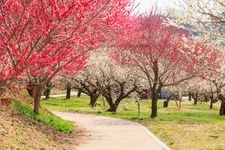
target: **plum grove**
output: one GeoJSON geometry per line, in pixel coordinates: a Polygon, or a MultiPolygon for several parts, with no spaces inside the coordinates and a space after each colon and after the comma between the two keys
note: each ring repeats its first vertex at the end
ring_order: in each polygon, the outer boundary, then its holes
{"type": "MultiPolygon", "coordinates": [[[[0,77],[1,95],[9,87],[13,84],[16,84],[19,80],[27,84],[31,95],[34,99],[34,112],[39,113],[40,99],[45,85],[49,83],[54,77],[61,76],[76,76],[81,70],[85,70],[89,59],[90,51],[107,47],[113,50],[110,56],[122,67],[135,68],[141,77],[148,82],[147,86],[150,88],[152,103],[151,117],[157,117],[157,105],[158,95],[163,87],[171,86],[175,86],[196,76],[208,76],[213,75],[209,68],[216,68],[220,67],[221,53],[215,48],[207,44],[193,40],[190,35],[189,31],[183,30],[172,26],[166,23],[165,17],[155,13],[150,13],[146,15],[135,16],[131,15],[134,7],[133,1],[127,0],[44,0],[0,0],[0,77]]],[[[120,83],[116,80],[119,84],[122,92],[119,96],[118,101],[120,101],[138,88],[134,86],[129,93],[124,93],[124,87],[125,81],[120,83]]],[[[106,84],[107,90],[101,90],[95,85],[97,90],[103,92],[108,90],[111,95],[111,91],[106,84]]],[[[111,102],[112,97],[108,97],[109,105],[111,102]]],[[[115,112],[119,102],[113,110],[115,112]]],[[[107,95],[107,91],[101,95],[107,95]]]]}

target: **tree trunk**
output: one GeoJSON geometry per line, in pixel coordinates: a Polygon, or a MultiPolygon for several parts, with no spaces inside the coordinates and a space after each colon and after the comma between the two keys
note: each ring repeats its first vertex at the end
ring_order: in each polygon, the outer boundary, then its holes
{"type": "Polygon", "coordinates": [[[34,108],[33,112],[34,112],[38,114],[39,112],[40,105],[40,101],[43,89],[43,84],[34,84],[32,92],[32,96],[34,99],[34,108]]]}
{"type": "Polygon", "coordinates": [[[157,92],[153,91],[155,92],[152,91],[151,96],[152,94],[151,98],[152,100],[151,113],[151,118],[157,117],[157,106],[158,96],[157,92]]]}
{"type": "Polygon", "coordinates": [[[116,112],[118,107],[119,106],[114,104],[112,105],[111,105],[109,109],[106,111],[112,112],[116,112]]]}
{"type": "Polygon", "coordinates": [[[66,99],[70,99],[71,95],[71,85],[69,84],[67,84],[66,89],[66,99]]]}
{"type": "Polygon", "coordinates": [[[53,87],[51,82],[47,82],[45,92],[44,90],[45,99],[49,99],[50,94],[51,90],[53,87]]]}
{"type": "Polygon", "coordinates": [[[81,95],[81,90],[78,90],[77,97],[80,97],[81,95]]]}
{"type": "Polygon", "coordinates": [[[122,100],[121,98],[120,98],[116,100],[114,106],[114,112],[116,112],[119,105],[122,100]]]}
{"type": "Polygon", "coordinates": [[[90,96],[90,105],[92,108],[96,107],[96,103],[99,96],[100,95],[95,95],[97,94],[90,96]]]}
{"type": "Polygon", "coordinates": [[[221,103],[219,115],[225,115],[225,101],[222,101],[221,103]]]}
{"type": "Polygon", "coordinates": [[[197,105],[198,99],[196,98],[194,98],[194,105],[197,105]]]}
{"type": "Polygon", "coordinates": [[[182,104],[182,99],[181,98],[178,100],[179,102],[178,110],[181,110],[182,104]]]}
{"type": "Polygon", "coordinates": [[[46,89],[45,94],[45,99],[49,99],[50,95],[50,91],[52,91],[50,89],[46,89]]]}
{"type": "Polygon", "coordinates": [[[111,112],[116,112],[117,109],[114,103],[113,104],[113,100],[114,99],[110,98],[105,97],[107,102],[108,102],[110,108],[106,111],[111,112]]]}
{"type": "Polygon", "coordinates": [[[113,100],[110,106],[110,109],[107,111],[113,112],[117,112],[118,107],[120,103],[122,100],[123,99],[120,98],[116,99],[115,103],[113,103],[113,100]]]}
{"type": "Polygon", "coordinates": [[[191,93],[188,93],[188,98],[190,102],[192,99],[191,93]]]}
{"type": "Polygon", "coordinates": [[[213,99],[211,99],[210,102],[210,109],[214,108],[213,107],[213,99]]]}
{"type": "Polygon", "coordinates": [[[100,95],[100,94],[96,88],[90,95],[90,104],[93,109],[96,105],[96,103],[100,95]]]}
{"type": "Polygon", "coordinates": [[[140,106],[140,102],[141,101],[137,100],[136,101],[138,108],[138,119],[140,119],[140,111],[141,113],[140,106]]]}
{"type": "Polygon", "coordinates": [[[92,94],[90,97],[90,101],[89,105],[93,108],[95,107],[95,103],[94,96],[92,94]]]}

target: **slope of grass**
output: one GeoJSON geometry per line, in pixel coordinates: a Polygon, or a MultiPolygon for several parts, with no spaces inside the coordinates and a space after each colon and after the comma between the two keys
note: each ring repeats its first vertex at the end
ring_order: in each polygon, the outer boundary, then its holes
{"type": "Polygon", "coordinates": [[[225,145],[224,141],[225,137],[225,117],[218,116],[219,108],[219,104],[215,105],[212,110],[209,109],[209,105],[206,103],[199,104],[195,107],[192,102],[183,102],[182,110],[178,111],[174,102],[171,101],[168,108],[163,108],[163,101],[160,100],[158,103],[158,117],[153,119],[149,117],[150,108],[151,104],[150,100],[145,100],[141,101],[141,110],[140,119],[137,119],[137,105],[134,100],[128,99],[122,102],[120,105],[117,113],[106,112],[108,107],[106,103],[106,106],[101,99],[98,100],[97,107],[93,109],[89,107],[89,99],[87,96],[83,96],[79,98],[75,97],[69,100],[66,100],[62,98],[52,98],[48,100],[43,100],[41,104],[51,110],[67,111],[74,112],[87,113],[107,116],[131,120],[136,121],[142,124],[152,131],[155,134],[163,141],[169,145],[172,149],[179,150],[192,150],[213,149],[220,150],[225,149],[225,145]]]}
{"type": "Polygon", "coordinates": [[[85,131],[78,129],[74,133],[68,134],[61,132],[58,131],[49,126],[42,123],[31,118],[32,117],[27,117],[14,109],[13,110],[4,108],[0,109],[0,150],[74,150],[79,144],[83,142],[83,139],[87,137],[86,136],[85,131]]]}
{"type": "Polygon", "coordinates": [[[66,133],[70,133],[74,132],[75,129],[73,123],[63,120],[60,118],[51,114],[48,112],[42,109],[41,109],[39,114],[37,114],[33,113],[33,111],[32,107],[28,104],[22,103],[18,101],[13,101],[12,106],[14,108],[18,111],[25,115],[26,116],[43,123],[61,132],[66,133]]]}

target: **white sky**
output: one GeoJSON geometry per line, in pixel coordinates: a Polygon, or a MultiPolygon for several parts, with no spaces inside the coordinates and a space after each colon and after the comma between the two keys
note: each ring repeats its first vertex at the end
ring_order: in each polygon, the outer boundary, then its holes
{"type": "Polygon", "coordinates": [[[135,0],[136,3],[139,3],[139,5],[136,11],[140,12],[141,13],[148,12],[152,9],[151,8],[155,6],[156,3],[157,9],[158,10],[159,10],[163,12],[170,8],[173,8],[171,9],[178,7],[179,1],[180,0],[135,0]]]}

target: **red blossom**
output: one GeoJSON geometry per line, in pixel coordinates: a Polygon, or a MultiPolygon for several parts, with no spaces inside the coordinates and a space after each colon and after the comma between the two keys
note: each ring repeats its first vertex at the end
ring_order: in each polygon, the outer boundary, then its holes
{"type": "Polygon", "coordinates": [[[122,22],[124,17],[129,15],[129,7],[131,8],[132,4],[129,0],[125,0],[122,2],[118,0],[39,0],[0,0],[0,77],[5,81],[13,79],[21,75],[28,75],[29,77],[40,78],[48,80],[60,73],[76,73],[80,70],[85,67],[85,63],[88,58],[88,51],[101,47],[104,42],[108,41],[111,36],[108,36],[109,32],[111,34],[116,31],[122,22]]]}

